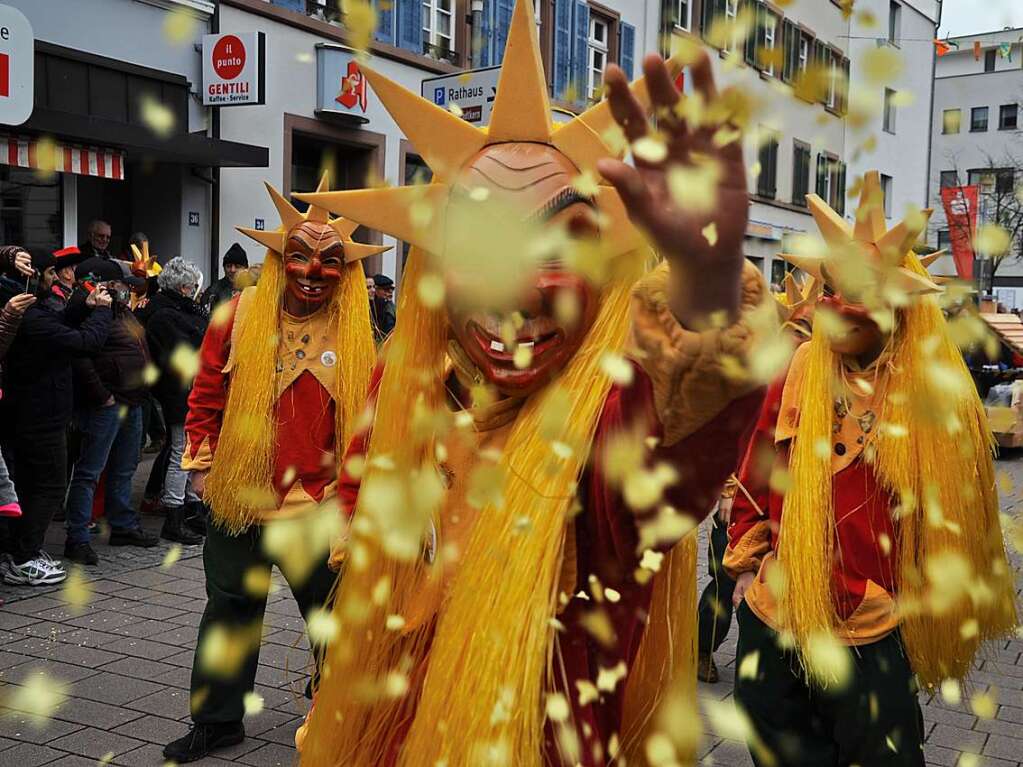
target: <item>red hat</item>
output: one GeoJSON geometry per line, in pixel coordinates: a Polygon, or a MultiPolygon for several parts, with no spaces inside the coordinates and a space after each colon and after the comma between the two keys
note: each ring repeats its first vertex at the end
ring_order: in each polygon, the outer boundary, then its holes
{"type": "Polygon", "coordinates": [[[55,269],[59,270],[68,267],[74,267],[86,260],[88,256],[81,253],[80,249],[75,246],[71,246],[56,251],[52,254],[55,260],[55,269]]]}

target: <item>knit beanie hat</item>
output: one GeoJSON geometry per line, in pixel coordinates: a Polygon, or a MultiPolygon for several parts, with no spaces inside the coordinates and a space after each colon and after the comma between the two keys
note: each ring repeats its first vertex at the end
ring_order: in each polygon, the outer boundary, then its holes
{"type": "Polygon", "coordinates": [[[249,265],[246,252],[239,243],[234,243],[227,251],[223,258],[223,265],[225,266],[233,264],[246,269],[249,265]]]}

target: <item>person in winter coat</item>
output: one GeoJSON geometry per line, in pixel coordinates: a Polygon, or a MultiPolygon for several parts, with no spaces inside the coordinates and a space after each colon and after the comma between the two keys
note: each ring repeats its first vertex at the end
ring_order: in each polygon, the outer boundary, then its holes
{"type": "MultiPolygon", "coordinates": [[[[36,302],[36,297],[29,293],[18,293],[8,299],[4,307],[0,312],[0,398],[2,398],[2,362],[15,336],[25,311],[36,302]]],[[[22,513],[13,482],[10,477],[3,455],[0,452],[0,518],[18,518],[22,513]]],[[[31,268],[30,254],[16,247],[7,247],[0,250],[0,269],[6,267],[22,276],[30,276],[34,273],[31,268]],[[15,265],[15,258],[20,258],[20,265],[27,273],[16,272],[15,265]]]]}
{"type": "Polygon", "coordinates": [[[116,262],[90,258],[76,268],[78,280],[105,286],[114,296],[114,316],[106,343],[94,356],[75,361],[79,429],[83,436],[80,455],[74,467],[68,495],[65,554],[69,560],[91,566],[99,561],[90,544],[89,527],[95,491],[100,477],[106,468],[105,514],[111,528],[110,545],[148,548],[157,545],[158,538],[143,531],[138,512],[131,506],[131,483],[139,462],[142,426],[142,403],[147,395],[145,372],[150,360],[143,328],[127,308],[129,291],[122,271],[116,262]]]}
{"type": "Polygon", "coordinates": [[[158,277],[160,289],[147,306],[146,338],[153,360],[159,371],[159,377],[152,391],[162,408],[169,432],[170,448],[161,502],[167,514],[161,534],[163,538],[185,544],[199,544],[203,539],[194,529],[204,524],[204,514],[201,500],[191,488],[188,472],[182,469],[181,462],[185,447],[185,423],[188,410],[188,397],[191,390],[191,379],[182,369],[179,355],[195,355],[200,347],[207,328],[207,320],[194,298],[202,277],[198,269],[182,258],[175,258],[167,263],[158,277]]]}
{"type": "Polygon", "coordinates": [[[111,296],[103,286],[97,289],[84,301],[88,314],[79,326],[71,326],[65,317],[64,304],[49,292],[55,279],[54,258],[49,252],[32,251],[31,266],[40,277],[37,295],[45,296],[26,311],[6,361],[6,387],[4,400],[0,402],[0,423],[23,513],[21,518],[11,523],[7,549],[0,564],[0,577],[8,584],[47,585],[62,582],[67,572],[42,549],[45,533],[55,511],[62,506],[67,488],[67,427],[71,420],[73,403],[72,359],[96,355],[106,342],[112,321],[111,296]]]}
{"type": "Polygon", "coordinates": [[[241,289],[236,288],[235,279],[239,272],[248,268],[249,264],[246,251],[240,244],[234,243],[226,252],[223,259],[224,276],[211,284],[202,296],[201,303],[206,310],[208,314],[212,314],[219,305],[230,300],[239,293],[241,289]]]}

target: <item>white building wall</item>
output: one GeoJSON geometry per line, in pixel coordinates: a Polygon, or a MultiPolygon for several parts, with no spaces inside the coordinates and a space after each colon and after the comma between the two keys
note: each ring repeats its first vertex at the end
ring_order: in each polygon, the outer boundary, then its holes
{"type": "Polygon", "coordinates": [[[865,56],[878,48],[879,40],[888,40],[890,0],[859,0],[850,26],[849,45],[852,63],[850,91],[863,94],[872,106],[873,117],[865,131],[847,130],[846,143],[850,179],[860,178],[868,170],[876,170],[893,178],[891,212],[897,221],[911,208],[921,209],[927,206],[929,193],[928,176],[931,102],[934,62],[933,40],[938,18],[938,3],[931,0],[901,1],[900,30],[895,46],[904,59],[901,74],[886,85],[867,83],[861,67],[865,56]],[[896,108],[894,134],[883,130],[883,117],[886,87],[913,99],[910,105],[896,108]],[[862,11],[871,12],[879,21],[879,26],[867,27],[862,22],[862,11]],[[856,152],[869,136],[877,141],[876,151],[856,152]]]}
{"type": "MultiPolygon", "coordinates": [[[[1023,48],[1017,43],[1023,31],[1018,29],[956,38],[960,48],[937,60],[932,123],[932,141],[930,183],[930,204],[936,209],[929,230],[930,243],[937,245],[940,231],[948,229],[940,194],[941,171],[959,170],[961,185],[968,182],[968,171],[992,167],[1009,167],[1013,165],[1017,168],[1016,185],[1023,184],[1020,170],[1023,166],[1023,131],[998,129],[1001,105],[1023,104],[1023,70],[1021,64],[1023,48]],[[1012,62],[996,54],[994,72],[985,72],[984,52],[995,49],[1003,42],[1012,43],[1012,62]],[[971,131],[971,109],[986,106],[989,111],[988,130],[971,131]],[[955,109],[961,110],[961,125],[958,133],[944,133],[944,112],[955,109]],[[974,42],[981,42],[982,52],[979,61],[974,56],[974,42]]],[[[1015,294],[1009,302],[1023,308],[1023,259],[1009,258],[1000,265],[994,281],[995,290],[1010,290],[1015,294]]],[[[931,269],[938,274],[955,275],[955,266],[951,257],[946,257],[931,269]]],[[[1018,125],[1023,128],[1023,115],[1018,115],[1018,125]]]]}
{"type": "MultiPolygon", "coordinates": [[[[894,135],[882,132],[884,86],[866,83],[860,71],[864,54],[878,47],[878,38],[888,39],[889,0],[858,0],[855,10],[871,11],[879,23],[873,28],[864,27],[855,13],[852,20],[846,20],[837,4],[823,0],[795,0],[783,9],[785,17],[812,31],[816,38],[841,51],[850,61],[850,92],[860,91],[872,105],[873,115],[868,125],[857,132],[848,127],[846,120],[818,103],[808,103],[795,97],[791,87],[744,65],[737,65],[723,56],[714,58],[717,76],[722,85],[738,85],[755,98],[758,108],[755,123],[780,132],[776,201],[766,201],[754,196],[745,253],[756,261],[769,279],[785,235],[817,231],[809,213],[793,202],[794,142],[798,140],[811,146],[810,192],[815,191],[817,154],[825,152],[847,163],[847,190],[867,171],[875,169],[893,177],[893,215],[901,216],[909,204],[924,207],[927,197],[927,173],[933,46],[939,4],[934,0],[903,2],[902,37],[915,39],[901,44],[899,49],[906,62],[903,72],[889,87],[914,93],[915,106],[901,110],[894,135]],[[871,135],[878,142],[873,152],[860,149],[871,135]]],[[[756,130],[747,137],[746,159],[751,168],[758,160],[756,130]]],[[[846,200],[847,219],[852,220],[857,201],[846,200]]],[[[751,191],[756,189],[756,178],[749,178],[751,191]]],[[[777,45],[782,46],[782,33],[779,27],[777,45]]]]}

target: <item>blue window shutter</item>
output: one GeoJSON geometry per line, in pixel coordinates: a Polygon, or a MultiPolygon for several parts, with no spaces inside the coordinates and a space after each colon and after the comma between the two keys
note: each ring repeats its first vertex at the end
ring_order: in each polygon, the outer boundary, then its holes
{"type": "Polygon", "coordinates": [[[635,41],[636,30],[635,27],[623,22],[620,26],[620,42],[619,63],[631,82],[634,77],[635,41]]]}
{"type": "Polygon", "coordinates": [[[423,9],[421,0],[393,0],[397,10],[397,23],[398,45],[402,48],[418,54],[423,54],[423,9]]]}
{"type": "Polygon", "coordinates": [[[475,63],[476,68],[495,66],[494,39],[495,0],[485,0],[484,8],[481,17],[481,27],[479,31],[479,61],[475,63]]]}
{"type": "Polygon", "coordinates": [[[394,4],[393,0],[374,0],[374,6],[377,12],[377,27],[375,33],[375,39],[379,42],[391,45],[395,44],[395,17],[394,4]]]}
{"type": "Polygon", "coordinates": [[[553,74],[554,95],[557,100],[563,100],[572,78],[572,24],[574,0],[555,0],[554,15],[553,74]]]}
{"type": "Polygon", "coordinates": [[[585,106],[588,99],[588,43],[589,37],[590,15],[588,3],[584,0],[575,0],[573,23],[573,38],[571,78],[576,90],[576,106],[585,106]]]}
{"type": "Polygon", "coordinates": [[[503,57],[514,9],[514,0],[495,0],[496,14],[494,29],[494,57],[493,66],[503,63],[503,57]]]}

